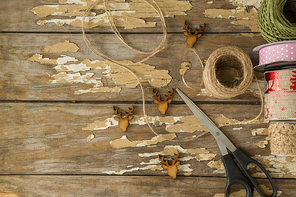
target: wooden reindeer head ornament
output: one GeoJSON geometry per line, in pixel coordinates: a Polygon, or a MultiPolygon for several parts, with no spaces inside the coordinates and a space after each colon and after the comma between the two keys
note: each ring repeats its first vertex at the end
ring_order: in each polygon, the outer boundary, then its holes
{"type": "Polygon", "coordinates": [[[195,43],[196,43],[198,37],[199,39],[202,35],[203,31],[205,28],[205,23],[203,27],[200,26],[199,30],[196,30],[194,34],[191,34],[191,29],[187,28],[189,27],[189,23],[188,25],[186,25],[186,21],[184,22],[185,28],[183,28],[183,29],[187,30],[183,32],[186,37],[187,35],[186,41],[188,45],[192,48],[195,43]]]}
{"type": "Polygon", "coordinates": [[[118,124],[119,128],[123,131],[121,132],[126,132],[127,128],[129,124],[129,119],[130,121],[133,117],[129,115],[133,114],[134,106],[131,107],[133,108],[129,108],[129,112],[125,112],[125,116],[126,117],[122,118],[122,113],[118,113],[118,108],[115,108],[113,105],[113,110],[118,117],[113,118],[117,121],[118,121],[118,124]]]}
{"type": "Polygon", "coordinates": [[[165,95],[165,98],[163,102],[160,97],[161,96],[157,96],[157,90],[155,93],[153,89],[152,88],[152,92],[155,98],[157,98],[157,100],[153,100],[154,103],[158,105],[157,108],[162,115],[164,115],[165,114],[168,107],[168,104],[171,103],[172,99],[168,99],[171,98],[173,93],[173,88],[171,92],[167,92],[169,93],[169,95],[165,95]]]}
{"type": "Polygon", "coordinates": [[[166,165],[162,165],[162,168],[167,170],[168,175],[172,178],[175,179],[177,176],[177,171],[178,173],[177,167],[180,163],[181,162],[176,160],[179,160],[179,151],[176,155],[175,153],[175,158],[173,159],[171,164],[168,163],[168,160],[165,160],[164,162],[164,155],[162,158],[159,154],[158,157],[161,162],[159,162],[164,164],[166,165]]]}

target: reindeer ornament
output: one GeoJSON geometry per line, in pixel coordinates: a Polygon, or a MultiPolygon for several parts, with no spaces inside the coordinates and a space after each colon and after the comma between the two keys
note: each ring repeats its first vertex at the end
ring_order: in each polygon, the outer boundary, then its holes
{"type": "Polygon", "coordinates": [[[162,168],[167,170],[168,175],[172,178],[175,179],[176,179],[178,170],[177,171],[177,166],[179,166],[180,162],[179,160],[178,162],[179,158],[179,151],[178,153],[173,155],[175,155],[175,158],[173,159],[171,164],[168,163],[168,160],[165,160],[164,162],[164,155],[162,158],[159,154],[158,157],[161,162],[159,162],[164,164],[166,165],[162,165],[162,168]]]}
{"type": "Polygon", "coordinates": [[[153,100],[154,103],[157,104],[157,108],[162,115],[164,115],[165,114],[168,107],[168,104],[171,103],[172,99],[168,99],[171,98],[173,93],[173,88],[171,92],[167,92],[170,94],[169,95],[165,95],[165,98],[163,102],[160,97],[161,96],[157,96],[157,90],[155,93],[153,89],[152,88],[152,92],[155,98],[157,98],[157,100],[153,100]]]}
{"type": "Polygon", "coordinates": [[[184,22],[185,28],[183,28],[183,29],[187,30],[183,32],[186,37],[187,35],[186,41],[188,45],[192,48],[195,43],[196,43],[198,37],[199,39],[202,35],[203,31],[205,28],[205,23],[204,26],[199,28],[199,30],[196,30],[194,34],[191,34],[191,29],[187,28],[189,27],[189,23],[188,25],[186,25],[186,21],[184,22]]]}
{"type": "Polygon", "coordinates": [[[113,105],[113,110],[118,117],[113,118],[117,121],[118,121],[118,124],[119,128],[123,131],[121,132],[126,132],[127,128],[129,124],[129,119],[130,121],[133,117],[129,115],[133,114],[134,108],[134,106],[131,107],[133,108],[129,108],[129,112],[125,112],[125,116],[126,117],[122,118],[122,113],[118,113],[118,108],[115,108],[113,105]]]}

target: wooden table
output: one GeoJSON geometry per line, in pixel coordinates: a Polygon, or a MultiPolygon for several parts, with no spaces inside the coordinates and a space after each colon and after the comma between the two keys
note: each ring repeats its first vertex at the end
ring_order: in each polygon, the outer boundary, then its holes
{"type": "MultiPolygon", "coordinates": [[[[87,0],[1,0],[0,5],[0,59],[1,63],[0,82],[0,117],[1,132],[0,143],[0,196],[176,196],[195,196],[218,197],[223,196],[226,179],[218,146],[209,132],[193,140],[187,140],[206,131],[175,92],[165,116],[161,115],[153,101],[152,87],[161,94],[165,94],[173,88],[178,87],[198,104],[221,128],[230,139],[247,154],[261,162],[273,177],[280,197],[295,196],[296,157],[271,155],[267,135],[268,124],[262,116],[256,122],[249,124],[238,123],[246,119],[252,119],[259,113],[261,104],[258,87],[254,81],[245,93],[230,99],[218,99],[211,96],[204,87],[198,89],[201,79],[200,65],[194,53],[186,45],[176,45],[166,48],[139,66],[130,67],[141,78],[145,94],[146,110],[151,126],[158,133],[158,137],[151,131],[143,119],[141,90],[133,77],[111,63],[100,59],[89,50],[83,40],[81,30],[81,14],[91,3],[87,0]],[[158,158],[158,153],[172,159],[177,149],[180,153],[180,162],[177,179],[170,178],[162,167],[158,158]],[[113,105],[127,111],[130,106],[135,107],[130,125],[125,133],[121,131],[114,118],[113,105]],[[187,88],[182,81],[182,70],[190,67],[185,76],[186,81],[194,90],[187,88]]],[[[193,30],[206,23],[205,32],[193,48],[204,62],[215,49],[225,46],[238,46],[250,55],[254,65],[258,64],[258,54],[252,52],[253,48],[266,42],[259,33],[256,21],[256,13],[259,3],[251,0],[233,2],[229,0],[156,0],[164,12],[168,35],[165,45],[176,43],[184,43],[186,38],[183,34],[184,21],[187,20],[193,30]]],[[[125,1],[108,2],[115,16],[115,22],[127,43],[140,50],[149,51],[155,49],[163,38],[161,22],[149,5],[137,0],[125,1]]],[[[88,37],[97,50],[120,62],[138,61],[147,56],[130,50],[119,41],[112,33],[101,6],[91,12],[98,17],[86,31],[88,37]]],[[[250,170],[265,192],[271,192],[267,180],[252,166],[250,170]]],[[[242,188],[232,188],[232,196],[244,196],[242,188]]],[[[261,75],[257,73],[262,88],[264,83],[261,75]]]]}

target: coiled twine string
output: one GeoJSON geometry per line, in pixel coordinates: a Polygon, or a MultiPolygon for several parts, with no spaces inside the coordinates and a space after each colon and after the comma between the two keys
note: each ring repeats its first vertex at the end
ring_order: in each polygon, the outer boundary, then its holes
{"type": "MultiPolygon", "coordinates": [[[[245,120],[237,124],[245,124],[250,123],[256,121],[260,117],[263,112],[264,106],[264,100],[262,91],[257,78],[253,72],[253,65],[251,60],[248,54],[241,49],[237,47],[231,46],[226,46],[215,50],[209,57],[206,62],[206,65],[203,71],[203,77],[202,82],[207,90],[213,97],[221,99],[225,99],[232,98],[241,94],[245,92],[248,88],[252,82],[255,76],[257,85],[259,90],[261,102],[261,108],[259,113],[254,119],[250,120],[245,120]],[[219,70],[224,70],[223,69],[228,70],[232,69],[236,70],[237,76],[229,76],[230,72],[221,74],[227,78],[226,82],[222,81],[219,76],[219,70]],[[230,77],[235,79],[232,81],[228,81],[230,77]]],[[[187,85],[184,77],[183,80],[186,86],[193,89],[187,85]]]]}
{"type": "MultiPolygon", "coordinates": [[[[237,47],[227,46],[228,47],[223,47],[216,50],[210,55],[207,61],[203,74],[203,78],[204,84],[208,92],[213,96],[217,98],[227,99],[228,98],[232,98],[245,92],[250,85],[253,79],[253,68],[251,60],[249,56],[244,51],[237,47]],[[217,70],[227,64],[235,64],[232,66],[238,66],[241,68],[235,68],[242,71],[242,76],[236,76],[238,82],[242,77],[242,81],[234,87],[228,87],[221,83],[217,76],[217,70]]],[[[232,84],[236,84],[233,81],[232,84]]]]}
{"type": "MultiPolygon", "coordinates": [[[[146,61],[153,56],[166,48],[177,45],[181,45],[185,46],[195,54],[197,59],[203,68],[203,64],[198,54],[192,48],[188,48],[187,43],[176,43],[165,46],[164,45],[166,41],[167,37],[167,33],[165,21],[164,16],[160,8],[156,2],[152,0],[154,6],[150,3],[145,0],[141,0],[154,9],[157,14],[159,15],[163,29],[163,38],[159,45],[153,51],[147,52],[136,49],[125,42],[124,38],[123,38],[118,30],[115,25],[112,17],[109,13],[108,4],[108,0],[102,0],[104,8],[110,26],[115,35],[129,48],[132,50],[142,54],[146,54],[148,56],[137,62],[129,64],[132,65],[137,65],[146,61]]],[[[152,132],[157,136],[159,135],[151,126],[149,122],[148,118],[146,114],[145,100],[145,96],[143,87],[138,76],[129,68],[125,64],[119,63],[106,55],[98,51],[94,45],[90,41],[87,37],[85,31],[85,19],[89,14],[90,10],[94,9],[94,8],[101,0],[93,2],[85,12],[83,16],[82,23],[82,32],[83,38],[88,48],[96,55],[106,61],[109,61],[115,65],[120,67],[124,69],[133,75],[136,79],[140,87],[142,96],[143,109],[143,113],[144,119],[146,123],[152,132]]],[[[203,135],[208,132],[205,132],[201,134],[193,137],[189,139],[181,140],[169,140],[174,141],[181,142],[188,141],[199,137],[203,135]]],[[[186,86],[190,88],[186,83],[185,79],[182,77],[183,81],[186,86]]],[[[257,116],[259,117],[261,113],[257,116]]]]}
{"type": "Polygon", "coordinates": [[[296,13],[296,0],[263,0],[258,10],[258,25],[261,33],[265,40],[271,43],[274,42],[289,40],[295,40],[296,38],[296,23],[291,23],[284,15],[284,7],[287,9],[291,10],[292,12],[296,13]]]}

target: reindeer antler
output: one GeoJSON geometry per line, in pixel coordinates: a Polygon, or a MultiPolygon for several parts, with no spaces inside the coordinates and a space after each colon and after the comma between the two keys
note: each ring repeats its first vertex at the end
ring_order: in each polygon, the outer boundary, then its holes
{"type": "Polygon", "coordinates": [[[173,100],[168,98],[171,98],[173,93],[173,88],[171,92],[169,91],[168,90],[169,95],[167,97],[165,94],[165,98],[163,102],[161,99],[159,94],[159,96],[157,96],[157,91],[154,92],[153,88],[152,91],[152,92],[155,98],[157,98],[157,100],[153,100],[154,103],[158,105],[157,108],[163,116],[165,114],[168,107],[168,104],[173,100]]]}
{"type": "Polygon", "coordinates": [[[117,107],[113,106],[113,110],[115,114],[116,115],[120,118],[122,118],[122,113],[118,113],[118,109],[120,108],[115,108],[117,107]]]}
{"type": "Polygon", "coordinates": [[[179,157],[180,154],[178,150],[176,155],[175,153],[174,156],[175,154],[175,158],[171,161],[173,162],[172,165],[176,163],[176,160],[177,162],[180,158],[179,157]]]}
{"type": "Polygon", "coordinates": [[[126,118],[130,115],[132,115],[134,110],[134,106],[131,107],[133,108],[128,108],[129,110],[129,112],[125,112],[125,118],[126,118]]]}
{"type": "Polygon", "coordinates": [[[165,95],[165,100],[163,101],[167,101],[169,97],[170,98],[171,98],[173,93],[173,89],[170,91],[168,91],[169,95],[165,95]]]}
{"type": "Polygon", "coordinates": [[[163,163],[167,166],[169,166],[168,161],[169,160],[164,161],[164,156],[161,157],[159,154],[158,157],[161,162],[159,163],[163,163]]]}
{"type": "Polygon", "coordinates": [[[191,36],[191,29],[187,28],[189,27],[189,23],[188,25],[186,25],[186,21],[185,19],[184,24],[185,28],[182,29],[185,29],[191,36]]]}
{"type": "Polygon", "coordinates": [[[155,93],[153,88],[152,91],[152,92],[155,98],[157,98],[158,101],[161,101],[160,96],[161,95],[157,96],[157,93],[159,92],[155,91],[155,93]]]}
{"type": "MultiPolygon", "coordinates": [[[[194,34],[195,35],[197,35],[199,33],[203,33],[203,31],[205,28],[205,23],[203,27],[200,26],[198,31],[197,28],[194,34]]],[[[200,35],[200,37],[201,37],[201,36],[200,35]]]]}

